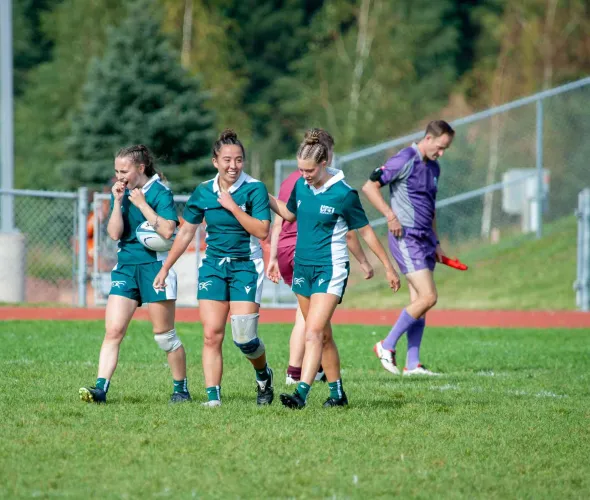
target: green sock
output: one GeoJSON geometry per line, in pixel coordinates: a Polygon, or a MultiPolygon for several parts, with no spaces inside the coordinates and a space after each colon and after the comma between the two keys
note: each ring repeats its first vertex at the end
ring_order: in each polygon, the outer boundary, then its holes
{"type": "Polygon", "coordinates": [[[299,382],[298,384],[295,392],[299,394],[299,396],[304,400],[302,401],[306,401],[309,392],[311,388],[312,387],[304,382],[299,382]]]}
{"type": "Polygon", "coordinates": [[[256,380],[261,381],[265,381],[269,379],[270,377],[270,372],[266,363],[264,367],[265,368],[260,369],[260,370],[255,368],[256,376],[256,380]]]}
{"type": "Polygon", "coordinates": [[[343,380],[339,379],[337,381],[328,383],[329,388],[330,392],[330,397],[334,399],[340,399],[343,397],[344,393],[342,386],[342,381],[343,380]]]}
{"type": "Polygon", "coordinates": [[[207,396],[209,401],[217,400],[221,400],[220,392],[221,394],[221,388],[219,385],[217,386],[206,387],[207,396]]]}
{"type": "Polygon", "coordinates": [[[176,393],[186,393],[188,392],[187,379],[185,378],[181,380],[173,380],[173,392],[176,393]]]}
{"type": "Polygon", "coordinates": [[[109,384],[110,386],[110,381],[104,378],[97,378],[96,382],[95,387],[104,391],[105,393],[108,392],[109,384]]]}

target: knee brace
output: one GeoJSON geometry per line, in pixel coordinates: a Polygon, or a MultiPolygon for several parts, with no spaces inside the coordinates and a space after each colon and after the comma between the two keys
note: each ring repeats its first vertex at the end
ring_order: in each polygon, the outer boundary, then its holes
{"type": "Polygon", "coordinates": [[[243,353],[248,359],[255,359],[261,356],[265,351],[265,346],[257,334],[259,314],[257,313],[242,315],[231,315],[231,321],[232,335],[234,343],[243,353]]]}
{"type": "Polygon", "coordinates": [[[176,350],[182,346],[182,343],[178,337],[175,328],[169,331],[161,334],[154,335],[154,338],[159,347],[166,352],[172,352],[176,350]]]}

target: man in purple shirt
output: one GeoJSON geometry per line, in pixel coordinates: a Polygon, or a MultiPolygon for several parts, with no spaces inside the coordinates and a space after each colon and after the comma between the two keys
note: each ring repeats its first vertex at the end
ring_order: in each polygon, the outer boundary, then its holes
{"type": "Polygon", "coordinates": [[[408,283],[411,303],[405,308],[386,338],[375,345],[374,351],[385,369],[394,374],[400,373],[396,363],[395,350],[397,342],[403,333],[408,332],[408,353],[403,375],[436,375],[419,362],[419,350],[425,326],[425,314],[437,303],[437,292],[433,276],[436,261],[443,255],[436,233],[435,204],[440,167],[437,161],[451,145],[455,132],[447,122],[440,120],[430,122],[422,139],[401,151],[371,173],[370,178],[362,188],[369,201],[387,218],[389,233],[389,247],[408,283]],[[390,204],[386,203],[379,190],[385,185],[389,186],[390,204]]]}

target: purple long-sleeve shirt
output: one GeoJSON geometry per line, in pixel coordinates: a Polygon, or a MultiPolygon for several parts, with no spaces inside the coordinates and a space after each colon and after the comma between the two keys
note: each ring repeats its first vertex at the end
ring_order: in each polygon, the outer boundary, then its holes
{"type": "Polygon", "coordinates": [[[440,168],[438,162],[423,158],[415,143],[389,158],[381,168],[382,172],[380,179],[381,186],[389,183],[391,208],[404,228],[420,230],[432,230],[435,213],[435,205],[440,168]]]}

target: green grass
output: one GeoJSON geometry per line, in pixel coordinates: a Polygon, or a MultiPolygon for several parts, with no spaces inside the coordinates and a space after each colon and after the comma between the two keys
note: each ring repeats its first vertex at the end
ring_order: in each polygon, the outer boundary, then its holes
{"type": "MultiPolygon", "coordinates": [[[[284,408],[277,402],[268,408],[256,408],[253,371],[227,337],[225,345],[224,406],[207,410],[197,403],[205,398],[200,359],[202,332],[199,325],[179,324],[179,331],[189,355],[189,385],[196,403],[172,407],[166,405],[172,387],[164,357],[153,342],[148,322],[133,322],[122,347],[120,364],[109,393],[109,405],[87,405],[78,400],[78,387],[94,381],[98,351],[103,335],[103,322],[29,322],[0,323],[0,437],[0,498],[60,497],[75,498],[381,498],[399,496],[412,498],[584,498],[590,490],[590,332],[582,330],[427,329],[423,351],[424,362],[446,373],[445,377],[424,379],[395,378],[382,370],[370,349],[387,328],[367,326],[338,326],[334,330],[343,360],[344,385],[352,405],[345,409],[322,410],[321,404],[327,396],[326,385],[313,386],[309,407],[297,413],[284,408]]],[[[262,325],[261,329],[276,376],[276,393],[284,391],[284,372],[287,360],[289,325],[262,325]]]]}
{"type": "MultiPolygon", "coordinates": [[[[544,237],[538,240],[532,235],[521,235],[506,237],[496,245],[471,243],[460,246],[444,245],[451,256],[457,256],[471,268],[465,272],[460,272],[441,265],[437,266],[435,276],[439,296],[438,309],[522,309],[571,310],[576,308],[573,283],[576,278],[576,251],[577,231],[576,218],[572,216],[544,226],[544,237]]],[[[402,277],[402,289],[394,297],[382,277],[381,266],[377,261],[372,260],[378,275],[368,282],[360,279],[356,264],[352,261],[353,273],[343,301],[343,307],[370,308],[404,307],[409,299],[406,283],[402,277]]]]}

